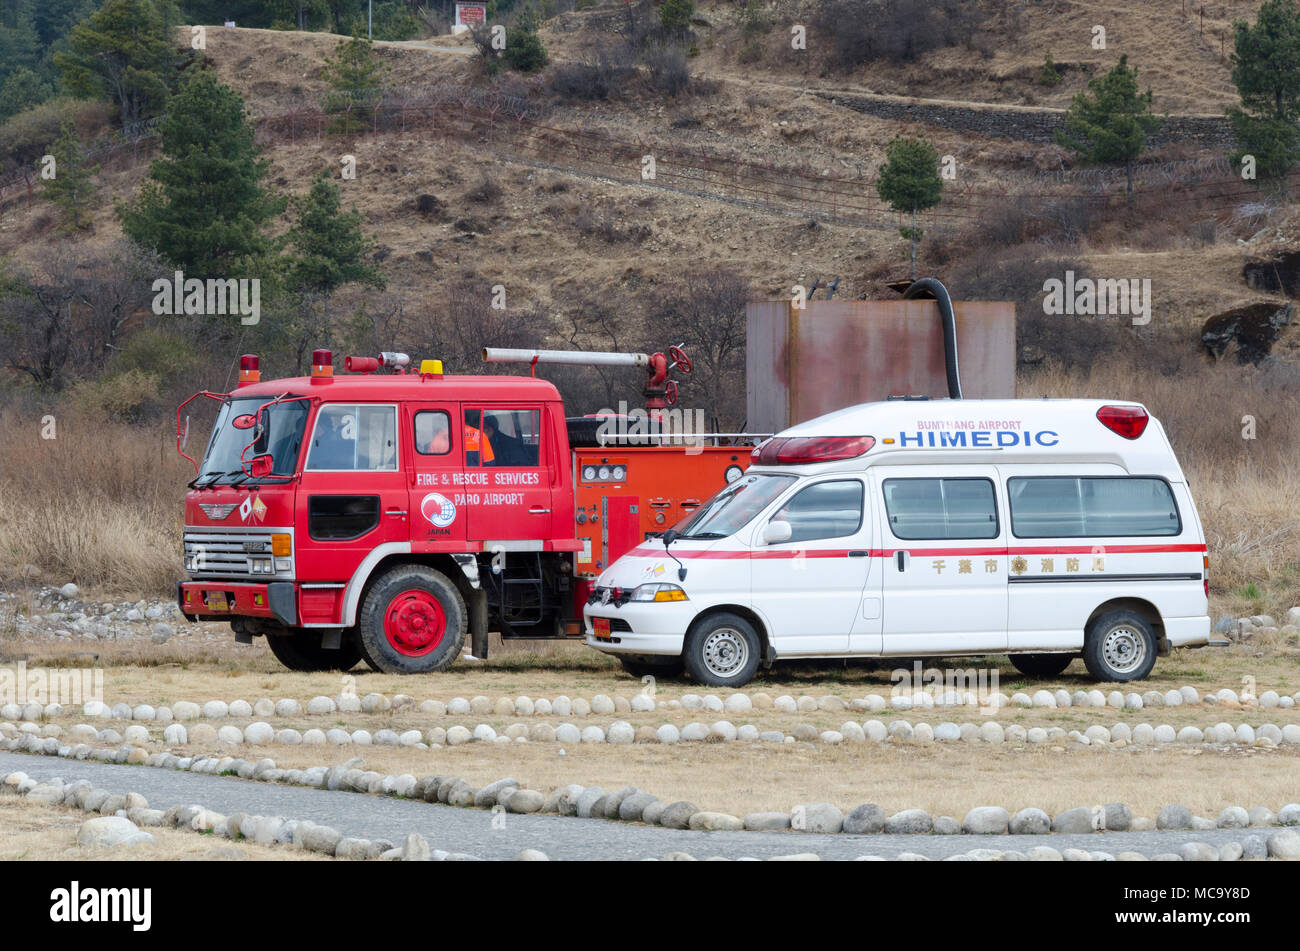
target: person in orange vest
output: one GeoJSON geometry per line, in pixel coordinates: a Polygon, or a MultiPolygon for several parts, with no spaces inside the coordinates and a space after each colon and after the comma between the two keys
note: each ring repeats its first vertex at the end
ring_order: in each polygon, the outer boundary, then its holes
{"type": "Polygon", "coordinates": [[[495,457],[491,444],[483,435],[481,431],[466,422],[463,435],[466,455],[466,464],[472,466],[485,466],[493,463],[495,457]]]}

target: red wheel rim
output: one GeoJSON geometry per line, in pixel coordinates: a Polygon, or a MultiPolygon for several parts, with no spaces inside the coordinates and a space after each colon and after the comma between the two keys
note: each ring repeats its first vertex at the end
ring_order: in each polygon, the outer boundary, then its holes
{"type": "Polygon", "coordinates": [[[446,615],[438,599],[428,591],[412,589],[403,592],[392,599],[385,613],[384,622],[385,634],[390,645],[399,653],[405,656],[416,657],[424,655],[436,649],[441,642],[446,630],[446,615]]]}

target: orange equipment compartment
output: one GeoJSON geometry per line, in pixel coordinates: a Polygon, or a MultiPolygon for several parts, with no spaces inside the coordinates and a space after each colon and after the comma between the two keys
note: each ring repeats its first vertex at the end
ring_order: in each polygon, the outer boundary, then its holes
{"type": "Polygon", "coordinates": [[[583,548],[577,553],[576,573],[579,578],[592,578],[650,533],[661,533],[698,508],[709,495],[726,485],[728,468],[735,467],[742,473],[750,462],[750,447],[610,446],[574,448],[577,533],[583,548]],[[630,515],[636,517],[635,529],[627,523],[630,515]]]}

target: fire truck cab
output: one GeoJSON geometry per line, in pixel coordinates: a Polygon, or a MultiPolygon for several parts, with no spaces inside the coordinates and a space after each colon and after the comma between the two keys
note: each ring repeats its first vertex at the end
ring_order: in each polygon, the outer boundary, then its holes
{"type": "MultiPolygon", "coordinates": [[[[240,386],[230,394],[200,394],[221,403],[207,450],[186,498],[184,545],[187,579],[177,583],[179,608],[190,620],[229,620],[240,642],[264,635],[277,658],[293,670],[349,669],[361,660],[385,672],[416,673],[443,669],[459,656],[468,633],[478,656],[486,656],[488,630],[524,637],[581,636],[581,607],[595,573],[645,538],[644,520],[667,520],[627,492],[629,455],[658,449],[576,450],[570,447],[563,402],[554,384],[532,377],[443,375],[438,361],[427,361],[416,372],[376,373],[391,356],[347,359],[353,374],[334,376],[329,352],[315,352],[312,376],[260,382],[254,357],[245,357],[240,386]]],[[[712,448],[706,482],[692,492],[696,506],[728,478],[739,476],[748,453],[712,448]]],[[[692,510],[663,500],[673,521],[692,510]]]]}

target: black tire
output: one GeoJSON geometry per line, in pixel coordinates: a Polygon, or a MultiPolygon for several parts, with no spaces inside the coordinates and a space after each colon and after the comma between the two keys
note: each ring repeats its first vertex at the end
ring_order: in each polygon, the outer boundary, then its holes
{"type": "Polygon", "coordinates": [[[1082,657],[1089,672],[1097,681],[1114,682],[1127,682],[1145,679],[1154,667],[1157,654],[1157,642],[1150,624],[1141,616],[1131,611],[1119,610],[1098,616],[1087,628],[1082,657]]]}
{"type": "Polygon", "coordinates": [[[355,637],[348,637],[346,631],[339,649],[329,649],[321,647],[321,633],[308,630],[296,634],[282,635],[266,635],[266,641],[271,651],[278,661],[288,669],[301,672],[347,671],[353,668],[361,658],[361,652],[355,637]]]}
{"type": "Polygon", "coordinates": [[[697,683],[712,686],[739,687],[749,682],[757,671],[760,662],[761,642],[753,626],[742,617],[729,613],[718,613],[697,621],[687,634],[684,653],[685,669],[697,683]]]}
{"type": "Polygon", "coordinates": [[[1010,655],[1010,661],[1017,671],[1027,676],[1044,677],[1053,677],[1059,675],[1067,668],[1077,655],[1057,653],[1024,653],[1010,655]]]}
{"type": "Polygon", "coordinates": [[[383,673],[415,674],[440,671],[451,665],[460,656],[467,630],[468,611],[459,590],[442,572],[420,565],[403,565],[387,571],[372,584],[366,594],[358,618],[358,643],[362,655],[370,666],[383,673]],[[439,611],[441,615],[441,636],[434,636],[429,645],[420,646],[418,640],[426,629],[438,630],[432,623],[439,611]]]}
{"type": "Polygon", "coordinates": [[[646,676],[652,676],[658,678],[674,678],[682,675],[685,665],[681,657],[646,655],[639,655],[628,657],[619,657],[620,662],[624,670],[631,676],[639,679],[646,676]]]}

